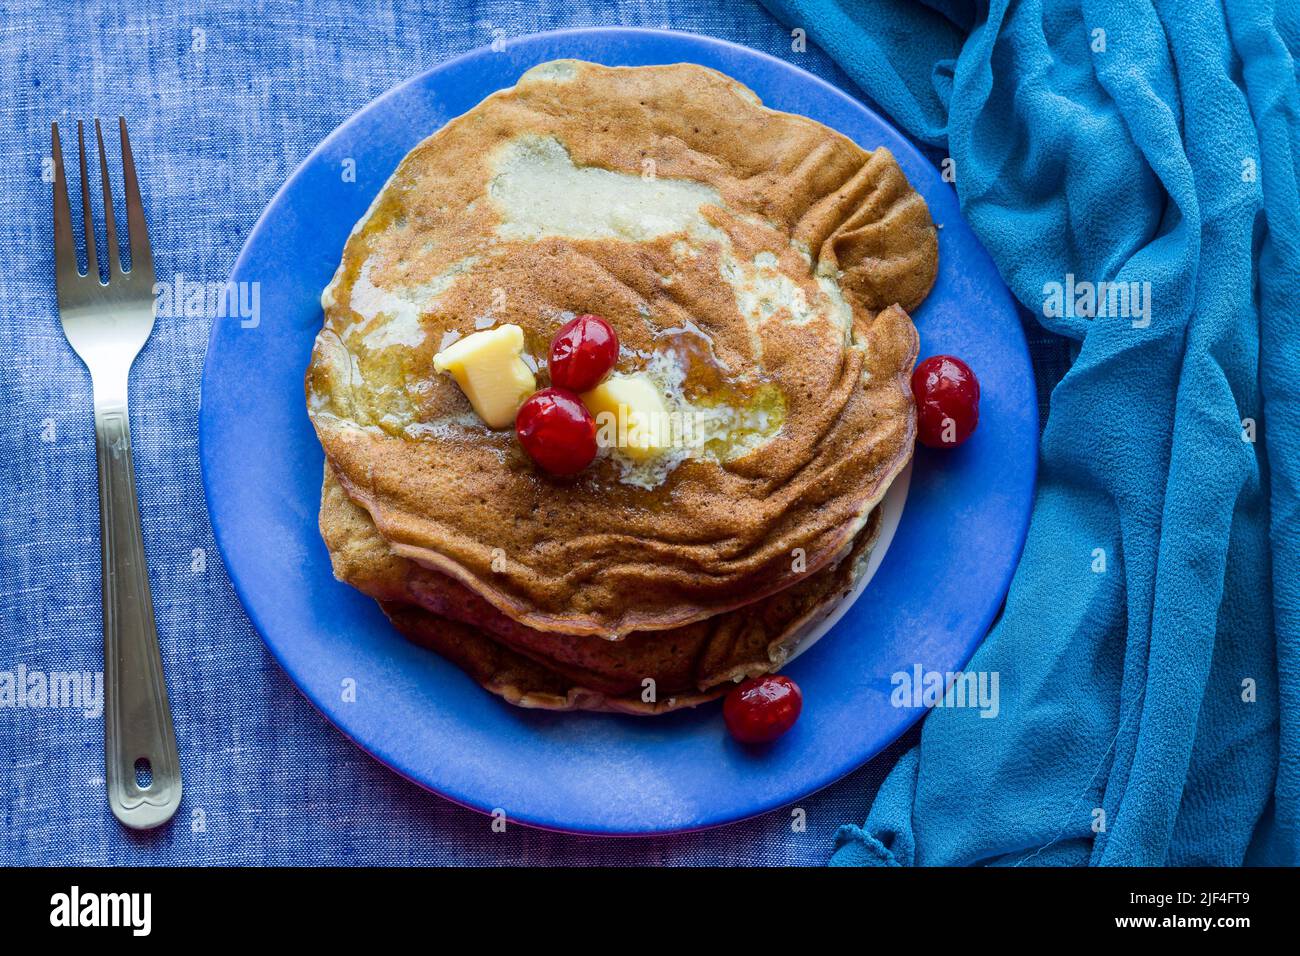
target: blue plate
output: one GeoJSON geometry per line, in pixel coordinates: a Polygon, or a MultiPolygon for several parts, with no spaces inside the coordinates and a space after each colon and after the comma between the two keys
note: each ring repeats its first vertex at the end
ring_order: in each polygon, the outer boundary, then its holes
{"type": "Polygon", "coordinates": [[[290,177],[251,232],[231,280],[259,284],[259,320],[218,319],[213,329],[202,384],[200,457],[214,532],[235,588],[271,652],[311,701],[349,737],[397,772],[461,804],[546,828],[617,835],[685,830],[730,822],[787,804],[838,779],[879,752],[923,714],[922,709],[891,706],[891,674],[914,669],[949,672],[966,663],[1001,605],[1023,544],[1033,496],[1038,429],[1031,364],[1015,308],[992,263],[960,216],[954,193],[927,161],[885,121],[833,86],[780,60],[726,42],[682,33],[626,29],[595,29],[542,34],[510,42],[503,52],[477,51],[437,67],[375,100],[327,138],[290,177]],[[717,704],[652,719],[529,711],[503,704],[446,661],[401,639],[370,599],[335,581],[316,525],[323,457],[305,413],[303,375],[322,316],[317,297],[336,269],[347,234],[403,156],[422,139],[540,62],[564,56],[620,66],[692,61],[724,72],[755,90],[767,106],[808,116],[848,135],[865,148],[889,147],[940,225],[940,271],[934,290],[915,316],[924,355],[945,352],[965,357],[982,381],[981,423],[974,439],[952,453],[918,450],[905,509],[894,540],[866,593],[822,640],[787,669],[805,692],[804,714],[793,731],[768,750],[751,750],[729,739],[717,704]]]}

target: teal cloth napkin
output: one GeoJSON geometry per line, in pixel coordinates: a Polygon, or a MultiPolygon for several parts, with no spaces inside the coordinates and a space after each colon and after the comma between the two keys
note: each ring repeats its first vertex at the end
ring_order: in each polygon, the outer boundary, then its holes
{"type": "Polygon", "coordinates": [[[926,718],[919,745],[903,756],[880,791],[864,825],[841,828],[835,864],[1231,864],[1300,862],[1300,540],[1300,417],[1292,369],[1300,359],[1300,107],[1294,53],[1300,49],[1300,4],[1252,0],[1038,0],[1031,2],[764,0],[777,16],[828,51],[896,123],[950,157],[961,206],[1015,295],[1048,329],[1079,341],[1077,360],[1053,392],[1042,444],[1039,493],[1025,551],[1001,618],[967,669],[1000,674],[1000,713],[939,707],[926,718]]]}

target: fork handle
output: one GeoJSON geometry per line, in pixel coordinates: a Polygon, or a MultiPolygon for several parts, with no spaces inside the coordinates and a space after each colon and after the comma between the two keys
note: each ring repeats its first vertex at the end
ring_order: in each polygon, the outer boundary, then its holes
{"type": "Polygon", "coordinates": [[[107,795],[113,815],[127,827],[142,830],[158,826],[172,817],[181,801],[182,787],[175,735],[163,672],[148,578],[132,458],[128,406],[124,397],[102,402],[96,396],[95,419],[102,548],[102,591],[105,673],[105,774],[107,795]],[[138,785],[135,764],[142,758],[148,761],[151,779],[145,788],[138,785]]]}

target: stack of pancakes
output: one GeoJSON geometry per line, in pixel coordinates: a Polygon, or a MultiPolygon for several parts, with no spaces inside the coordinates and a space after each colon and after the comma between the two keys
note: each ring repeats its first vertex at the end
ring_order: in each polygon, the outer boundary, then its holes
{"type": "Polygon", "coordinates": [[[908,381],[918,348],[908,312],[928,294],[937,266],[936,234],[927,209],[886,150],[867,151],[812,120],[765,109],[751,91],[719,73],[691,65],[621,68],[558,60],[538,67],[414,148],[348,239],[337,274],[322,296],[325,318],[307,373],[307,407],[327,457],[320,521],[337,577],[375,598],[402,633],[454,661],[492,692],[525,706],[656,713],[715,697],[738,679],[777,670],[810,627],[854,587],[879,529],[878,503],[913,452],[914,412],[908,381]],[[545,387],[547,343],[564,322],[585,311],[605,316],[620,335],[619,373],[649,375],[673,412],[696,423],[693,440],[645,461],[608,447],[575,479],[555,479],[535,468],[510,430],[488,430],[453,380],[433,369],[433,355],[463,335],[510,322],[524,329],[526,357],[545,387]]]}

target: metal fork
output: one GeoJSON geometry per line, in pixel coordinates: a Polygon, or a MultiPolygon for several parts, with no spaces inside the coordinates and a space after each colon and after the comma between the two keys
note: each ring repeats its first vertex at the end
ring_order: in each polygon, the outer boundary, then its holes
{"type": "Polygon", "coordinates": [[[107,162],[99,120],[95,124],[104,196],[106,282],[100,278],[90,197],[83,123],[77,125],[87,273],[79,272],[58,125],[52,124],[55,181],[53,190],[54,254],[58,304],[65,336],[92,375],[100,505],[105,686],[104,726],[106,790],[113,815],[133,830],[156,827],[171,818],[181,801],[182,787],[173,723],[163,674],[145,558],[132,459],[128,406],[128,384],[131,365],[151,333],[155,315],[154,271],[137,178],[124,119],[119,119],[131,270],[122,271],[107,162]]]}

